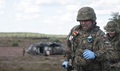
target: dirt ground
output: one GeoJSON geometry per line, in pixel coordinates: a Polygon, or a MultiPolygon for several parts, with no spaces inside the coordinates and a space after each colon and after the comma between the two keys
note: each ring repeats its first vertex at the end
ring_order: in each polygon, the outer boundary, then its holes
{"type": "Polygon", "coordinates": [[[0,47],[0,56],[7,56],[5,57],[10,56],[22,56],[22,47],[0,47]]]}
{"type": "Polygon", "coordinates": [[[43,56],[38,55],[36,56],[30,55],[26,53],[25,52],[25,56],[23,56],[22,47],[0,47],[0,71],[62,71],[66,70],[62,68],[61,65],[63,61],[63,55],[59,55],[43,56]]]}

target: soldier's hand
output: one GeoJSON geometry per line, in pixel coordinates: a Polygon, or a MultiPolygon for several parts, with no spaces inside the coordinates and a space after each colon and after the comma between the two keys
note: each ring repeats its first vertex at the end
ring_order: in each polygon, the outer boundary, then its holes
{"type": "Polygon", "coordinates": [[[68,66],[68,61],[64,61],[62,64],[62,67],[66,69],[67,69],[69,65],[68,66]]]}
{"type": "Polygon", "coordinates": [[[83,52],[83,57],[87,60],[96,58],[95,57],[95,53],[92,51],[87,49],[83,52]]]}

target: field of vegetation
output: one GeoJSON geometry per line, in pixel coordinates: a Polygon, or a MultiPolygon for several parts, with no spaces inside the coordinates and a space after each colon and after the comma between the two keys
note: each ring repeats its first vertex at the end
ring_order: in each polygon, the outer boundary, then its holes
{"type": "Polygon", "coordinates": [[[64,70],[61,66],[61,64],[63,60],[63,55],[59,55],[43,56],[38,55],[36,56],[30,55],[26,53],[25,52],[25,56],[22,55],[22,50],[23,48],[27,49],[31,44],[38,42],[49,42],[47,41],[54,42],[58,42],[63,44],[66,45],[66,35],[50,35],[34,33],[0,33],[0,71],[64,71],[64,70]]]}
{"type": "Polygon", "coordinates": [[[63,37],[63,38],[67,36],[65,35],[60,35],[46,34],[35,33],[23,32],[7,32],[9,33],[5,32],[7,33],[3,32],[0,32],[0,37],[29,37],[27,38],[31,37],[35,38],[34,37],[38,38],[47,37],[54,37],[58,38],[63,37]]]}
{"type": "Polygon", "coordinates": [[[31,44],[42,41],[43,42],[47,42],[48,41],[53,42],[57,42],[64,43],[65,39],[66,39],[66,35],[56,35],[46,34],[32,33],[24,33],[20,32],[22,33],[18,32],[20,33],[0,33],[0,44],[1,42],[0,46],[5,47],[18,47],[16,46],[23,47],[27,47],[31,44]]]}

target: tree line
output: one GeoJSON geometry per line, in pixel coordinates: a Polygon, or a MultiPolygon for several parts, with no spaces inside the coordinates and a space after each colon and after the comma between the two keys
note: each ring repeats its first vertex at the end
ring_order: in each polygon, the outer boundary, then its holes
{"type": "Polygon", "coordinates": [[[118,24],[120,29],[120,16],[119,12],[115,12],[110,15],[113,17],[108,20],[116,21],[118,24]]]}

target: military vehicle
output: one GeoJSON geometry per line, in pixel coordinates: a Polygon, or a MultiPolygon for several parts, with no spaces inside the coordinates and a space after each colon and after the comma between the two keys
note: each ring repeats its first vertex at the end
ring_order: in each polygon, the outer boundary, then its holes
{"type": "Polygon", "coordinates": [[[64,54],[65,50],[65,48],[63,44],[55,42],[37,42],[39,43],[35,43],[31,45],[30,45],[26,51],[28,54],[35,55],[46,55],[44,56],[53,55],[60,55],[64,54]]]}

